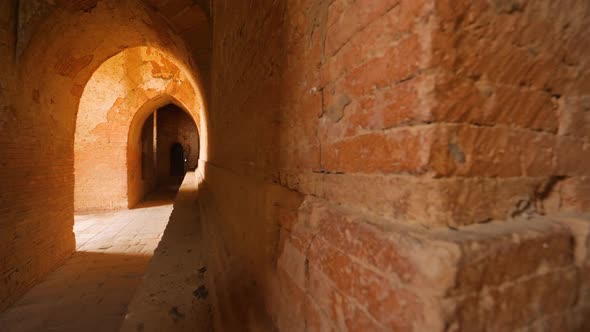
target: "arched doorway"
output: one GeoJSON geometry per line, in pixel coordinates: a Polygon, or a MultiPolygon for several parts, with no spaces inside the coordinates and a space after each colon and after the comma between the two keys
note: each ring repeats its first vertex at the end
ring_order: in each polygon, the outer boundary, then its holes
{"type": "Polygon", "coordinates": [[[200,149],[199,129],[194,117],[179,101],[168,97],[163,97],[145,105],[131,123],[129,133],[127,162],[128,160],[128,183],[130,202],[130,208],[140,202],[143,198],[152,193],[176,191],[182,183],[186,171],[197,169],[200,149]],[[142,177],[136,175],[141,169],[142,177]]]}
{"type": "MultiPolygon", "coordinates": [[[[178,113],[182,113],[196,129],[202,107],[202,99],[196,84],[188,84],[191,74],[177,65],[173,56],[159,49],[142,46],[126,49],[105,61],[90,78],[82,93],[76,125],[75,154],[75,209],[81,213],[89,211],[112,210],[133,207],[142,200],[146,193],[155,188],[158,182],[155,133],[156,117],[150,117],[158,108],[171,104],[179,105],[178,113]],[[132,149],[131,157],[124,151],[132,149]],[[161,74],[167,78],[162,80],[161,74]]],[[[174,136],[161,147],[161,151],[169,152],[170,142],[181,142],[185,148],[185,158],[187,158],[187,145],[174,136]]],[[[167,166],[162,172],[162,176],[170,176],[167,166]]],[[[161,158],[168,165],[169,159],[167,155],[161,158]]],[[[166,119],[162,116],[160,124],[164,124],[166,119]]],[[[173,118],[170,127],[174,127],[173,118]]]]}

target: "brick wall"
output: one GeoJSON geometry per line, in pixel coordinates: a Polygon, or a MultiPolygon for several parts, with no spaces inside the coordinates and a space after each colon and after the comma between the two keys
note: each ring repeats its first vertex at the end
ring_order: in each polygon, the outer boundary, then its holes
{"type": "Polygon", "coordinates": [[[554,196],[562,209],[588,207],[588,196],[582,194],[573,202],[566,193],[563,198],[557,198],[553,189],[561,187],[560,182],[567,180],[566,191],[584,193],[587,171],[585,153],[587,136],[580,129],[589,124],[584,117],[584,101],[589,92],[588,75],[590,64],[587,60],[590,50],[579,45],[585,45],[588,37],[585,31],[590,23],[588,17],[589,5],[582,1],[568,1],[559,4],[549,1],[484,1],[454,3],[450,1],[437,1],[436,6],[436,21],[432,35],[432,64],[436,69],[433,92],[437,103],[431,112],[432,120],[441,123],[449,151],[446,157],[448,167],[440,168],[439,175],[461,181],[460,197],[470,197],[452,209],[450,217],[463,224],[481,220],[500,219],[525,213],[544,213],[546,196],[554,196]],[[486,185],[506,190],[505,194],[496,196],[493,208],[483,205],[468,209],[461,208],[460,204],[486,200],[488,193],[480,189],[485,180],[486,185]],[[453,162],[455,154],[461,157],[458,162],[453,162]]]}
{"type": "Polygon", "coordinates": [[[266,330],[397,330],[401,331],[486,330],[549,330],[558,325],[574,331],[587,325],[586,267],[576,257],[585,243],[584,230],[568,227],[557,215],[567,210],[578,214],[586,209],[585,137],[568,125],[585,126],[583,101],[587,69],[583,46],[589,8],[583,1],[571,1],[566,7],[550,1],[339,1],[303,0],[278,3],[270,1],[214,2],[212,99],[209,117],[209,150],[201,202],[208,251],[213,305],[218,328],[266,330]]]}

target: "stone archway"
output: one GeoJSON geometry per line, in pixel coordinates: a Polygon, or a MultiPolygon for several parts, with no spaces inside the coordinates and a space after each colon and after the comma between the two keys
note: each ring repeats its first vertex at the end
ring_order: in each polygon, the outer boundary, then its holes
{"type": "Polygon", "coordinates": [[[138,203],[147,191],[154,187],[154,179],[141,177],[141,157],[136,153],[128,153],[128,149],[135,151],[141,151],[141,143],[138,136],[130,135],[131,131],[142,131],[134,126],[143,125],[147,118],[158,106],[158,101],[168,101],[173,99],[184,108],[198,127],[203,103],[199,96],[198,88],[190,83],[189,74],[174,63],[172,57],[158,49],[149,47],[137,47],[125,50],[107,60],[97,69],[88,82],[81,97],[76,126],[75,157],[75,208],[77,212],[117,209],[131,207],[138,203]],[[142,113],[139,117],[141,124],[135,118],[138,113],[142,113]]]}
{"type": "Polygon", "coordinates": [[[183,111],[194,122],[198,136],[199,154],[203,145],[199,122],[196,120],[200,114],[188,111],[189,109],[183,101],[167,94],[163,94],[157,96],[146,102],[138,109],[129,125],[126,149],[127,184],[127,190],[128,206],[133,207],[148,193],[156,187],[158,177],[155,170],[156,166],[154,166],[153,175],[142,178],[141,174],[142,166],[142,132],[146,123],[153,115],[156,110],[168,105],[174,105],[183,111]]]}

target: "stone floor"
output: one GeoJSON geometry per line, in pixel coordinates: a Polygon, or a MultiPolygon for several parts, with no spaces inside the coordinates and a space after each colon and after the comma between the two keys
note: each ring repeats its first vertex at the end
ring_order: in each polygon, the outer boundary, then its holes
{"type": "Polygon", "coordinates": [[[124,319],[129,304],[146,270],[151,257],[163,234],[172,211],[172,197],[169,192],[155,196],[135,209],[116,212],[76,216],[74,230],[77,241],[77,252],[61,267],[51,274],[41,283],[32,289],[12,307],[0,315],[0,332],[41,331],[118,331],[124,319]]]}

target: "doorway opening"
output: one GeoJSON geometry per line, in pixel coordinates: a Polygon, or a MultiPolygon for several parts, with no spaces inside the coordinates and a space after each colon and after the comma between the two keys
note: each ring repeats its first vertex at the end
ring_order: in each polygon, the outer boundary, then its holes
{"type": "MultiPolygon", "coordinates": [[[[154,193],[163,192],[175,194],[182,182],[186,173],[196,169],[199,156],[199,137],[198,128],[192,117],[182,108],[173,103],[170,103],[153,111],[144,121],[138,139],[130,138],[129,160],[138,160],[141,164],[142,175],[137,184],[137,190],[140,200],[154,193]],[[142,144],[134,149],[133,144],[142,144]]],[[[130,174],[130,178],[139,179],[130,174]]]]}
{"type": "Polygon", "coordinates": [[[185,175],[185,164],[184,151],[182,145],[179,143],[174,143],[170,149],[170,176],[177,177],[181,177],[185,175]]]}

